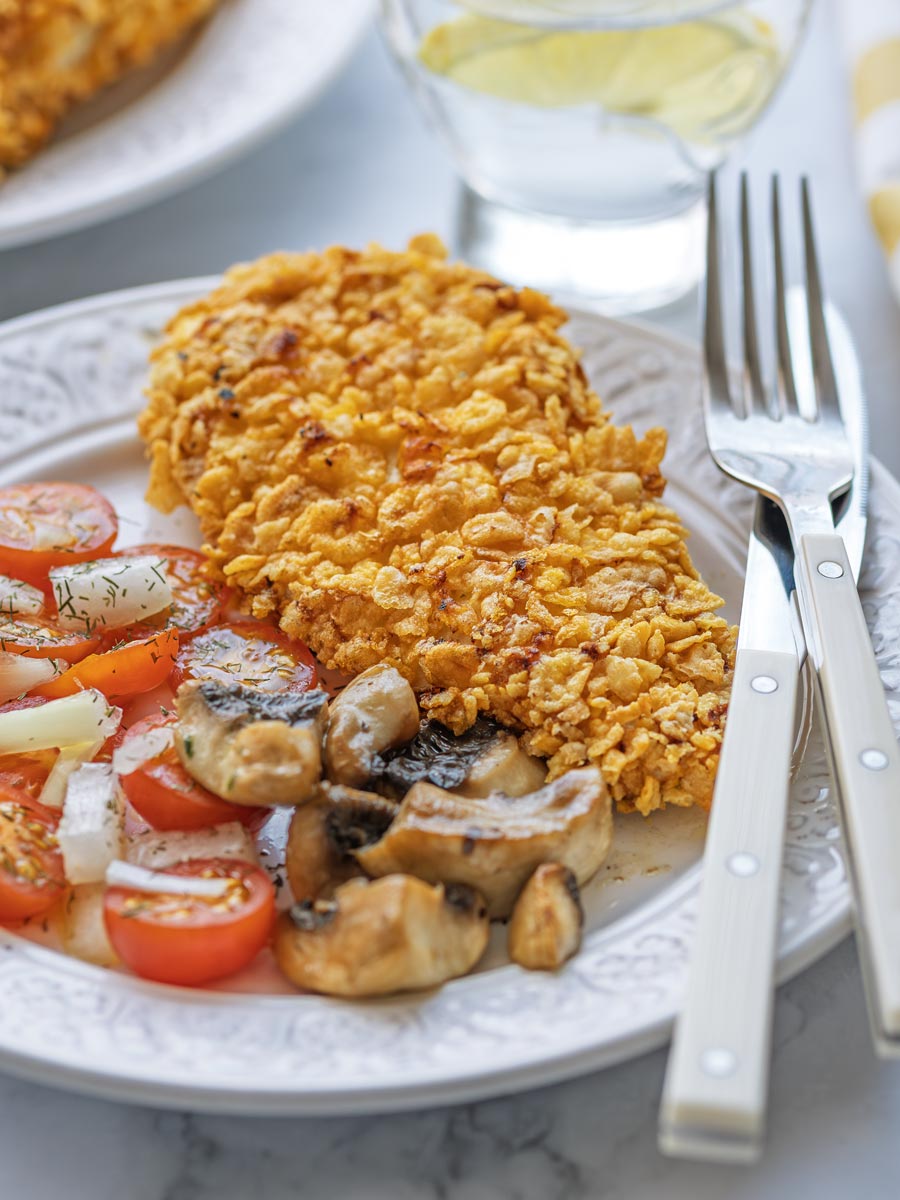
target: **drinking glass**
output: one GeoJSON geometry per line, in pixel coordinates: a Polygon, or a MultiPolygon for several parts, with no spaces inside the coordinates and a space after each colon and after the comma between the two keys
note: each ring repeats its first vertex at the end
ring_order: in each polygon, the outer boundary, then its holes
{"type": "Polygon", "coordinates": [[[381,0],[384,33],[428,118],[447,144],[463,181],[455,247],[464,257],[508,281],[538,286],[558,297],[614,312],[638,311],[673,301],[693,286],[702,271],[706,174],[719,166],[768,105],[796,50],[812,0],[381,0]]]}

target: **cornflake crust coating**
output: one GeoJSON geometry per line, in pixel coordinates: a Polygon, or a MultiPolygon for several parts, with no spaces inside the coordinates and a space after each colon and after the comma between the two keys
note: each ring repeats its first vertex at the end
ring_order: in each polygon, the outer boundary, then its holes
{"type": "Polygon", "coordinates": [[[175,40],[216,6],[219,0],[0,0],[0,178],[5,169],[21,165],[47,141],[57,123],[74,105],[123,75],[126,71],[149,61],[163,46],[175,40]]]}
{"type": "Polygon", "coordinates": [[[422,235],[406,251],[329,249],[322,254],[279,254],[231,270],[217,291],[177,313],[153,356],[149,401],[138,422],[152,459],[148,499],[165,512],[186,501],[198,515],[212,562],[256,617],[276,613],[287,633],[306,640],[325,665],[353,674],[382,661],[394,665],[411,681],[428,713],[461,732],[484,710],[524,733],[525,749],[550,759],[551,775],[588,762],[598,763],[620,808],[648,813],[667,804],[709,806],[734,660],[736,631],[714,612],[722,603],[700,580],[690,560],[678,518],[660,502],[665,433],[653,428],[641,439],[612,423],[587,383],[577,355],[558,332],[567,316],[538,292],[511,288],[464,264],[448,263],[438,239],[422,235]]]}

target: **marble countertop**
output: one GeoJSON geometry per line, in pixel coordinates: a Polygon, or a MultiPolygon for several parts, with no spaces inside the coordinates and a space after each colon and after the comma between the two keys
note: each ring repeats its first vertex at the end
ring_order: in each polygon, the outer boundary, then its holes
{"type": "MultiPolygon", "coordinates": [[[[711,1167],[667,1161],[656,1152],[656,1111],[666,1056],[661,1051],[569,1084],[476,1105],[380,1118],[309,1120],[245,1120],[153,1111],[74,1097],[0,1076],[0,1195],[73,1200],[403,1200],[682,1200],[778,1198],[798,1192],[822,1200],[878,1200],[896,1195],[900,1168],[900,1065],[879,1063],[871,1053],[855,951],[849,940],[778,993],[768,1153],[755,1169],[711,1167]]],[[[450,164],[423,128],[376,35],[367,36],[343,77],[292,127],[243,161],[184,194],[99,228],[0,255],[0,319],[82,295],[166,278],[208,273],[271,249],[377,239],[395,246],[422,228],[451,234],[455,189],[450,164]]],[[[852,148],[834,4],[820,0],[794,73],[738,162],[762,176],[774,169],[813,177],[826,283],[857,335],[869,391],[874,451],[900,474],[900,409],[893,399],[900,377],[900,312],[892,297],[853,177],[852,148]]],[[[678,332],[694,335],[697,311],[693,299],[651,318],[678,332]]]]}

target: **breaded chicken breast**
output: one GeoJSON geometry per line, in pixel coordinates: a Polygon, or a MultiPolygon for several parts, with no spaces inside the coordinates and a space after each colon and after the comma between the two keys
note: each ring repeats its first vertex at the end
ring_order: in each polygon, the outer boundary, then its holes
{"type": "Polygon", "coordinates": [[[131,68],[148,62],[160,49],[180,36],[213,8],[219,0],[0,0],[0,171],[22,164],[46,142],[57,123],[74,105],[115,80],[131,68]]]}
{"type": "Polygon", "coordinates": [[[566,315],[536,291],[515,289],[463,264],[448,263],[437,239],[422,236],[405,251],[331,249],[322,254],[280,254],[231,270],[218,290],[175,315],[153,356],[149,400],[139,425],[151,453],[150,501],[165,511],[185,501],[197,513],[216,572],[239,590],[250,613],[276,616],[287,633],[306,640],[325,665],[353,674],[382,661],[394,665],[411,681],[428,713],[461,732],[483,711],[524,734],[525,748],[548,759],[552,775],[588,762],[598,764],[619,806],[647,813],[664,805],[709,805],[734,659],[736,630],[715,613],[722,602],[697,578],[677,515],[660,502],[665,433],[655,428],[641,438],[612,422],[586,381],[577,354],[559,333],[566,315]]]}

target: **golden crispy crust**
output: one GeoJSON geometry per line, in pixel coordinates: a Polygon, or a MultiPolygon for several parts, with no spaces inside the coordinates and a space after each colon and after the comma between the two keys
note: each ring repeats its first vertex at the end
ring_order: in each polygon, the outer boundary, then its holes
{"type": "Polygon", "coordinates": [[[0,0],[0,171],[23,164],[48,139],[58,121],[77,103],[123,75],[126,71],[150,60],[162,47],[176,39],[212,9],[219,0],[0,0]]]}
{"type": "Polygon", "coordinates": [[[735,631],[713,611],[722,603],[696,576],[677,516],[659,502],[665,433],[652,429],[642,439],[610,422],[586,381],[576,354],[558,332],[566,315],[532,290],[518,291],[464,265],[446,263],[437,239],[419,238],[403,253],[333,248],[320,255],[277,255],[231,270],[215,293],[178,313],[153,356],[149,403],[139,422],[152,459],[149,500],[165,510],[187,499],[199,517],[213,562],[256,615],[277,613],[286,632],[307,640],[324,663],[352,674],[384,660],[408,676],[429,712],[460,731],[482,710],[523,731],[530,751],[550,758],[551,773],[597,761],[620,807],[709,804],[734,658],[735,631]]]}

